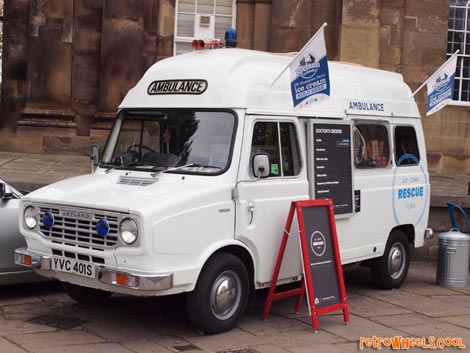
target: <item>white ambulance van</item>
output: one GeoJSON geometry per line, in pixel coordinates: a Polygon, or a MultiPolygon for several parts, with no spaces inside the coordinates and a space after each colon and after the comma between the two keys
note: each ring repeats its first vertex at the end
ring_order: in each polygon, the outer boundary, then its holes
{"type": "MultiPolygon", "coordinates": [[[[269,85],[293,57],[284,55],[228,48],[193,52],[163,60],[152,66],[134,88],[130,90],[120,106],[106,145],[99,155],[94,147],[97,166],[95,173],[57,182],[29,194],[22,199],[20,225],[28,247],[15,250],[16,263],[34,268],[40,275],[60,280],[71,297],[80,302],[103,300],[113,292],[141,296],[159,296],[185,292],[189,318],[197,328],[209,333],[223,332],[234,327],[246,308],[249,296],[256,290],[269,286],[290,204],[294,200],[331,198],[334,203],[342,265],[358,263],[370,266],[374,282],[381,288],[396,288],[403,282],[408,270],[411,246],[420,247],[431,230],[427,229],[430,195],[424,136],[417,106],[401,75],[349,64],[329,62],[332,98],[293,110],[288,71],[273,86],[269,85]]],[[[302,277],[298,233],[292,232],[277,284],[299,281],[302,277]]]]}

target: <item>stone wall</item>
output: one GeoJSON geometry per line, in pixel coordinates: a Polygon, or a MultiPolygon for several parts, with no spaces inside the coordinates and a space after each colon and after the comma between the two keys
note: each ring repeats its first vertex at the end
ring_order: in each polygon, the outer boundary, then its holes
{"type": "Polygon", "coordinates": [[[325,33],[326,45],[329,58],[334,60],[338,58],[339,46],[339,37],[341,18],[341,0],[237,0],[237,28],[239,39],[239,47],[243,48],[275,52],[289,52],[301,50],[302,47],[321,26],[324,22],[328,23],[325,33]]]}
{"type": "MultiPolygon", "coordinates": [[[[119,102],[149,66],[156,61],[172,55],[175,11],[175,0],[7,0],[5,6],[2,99],[0,122],[0,150],[59,153],[64,152],[83,153],[91,143],[103,143],[119,102]]],[[[239,47],[259,50],[284,52],[299,50],[324,21],[328,23],[325,34],[329,60],[340,60],[402,73],[407,83],[414,90],[445,61],[449,0],[237,0],[237,28],[239,36],[239,47]]],[[[428,154],[429,168],[434,173],[470,173],[470,142],[466,141],[470,125],[469,108],[450,106],[428,118],[423,118],[428,154]]],[[[425,88],[416,95],[422,115],[425,115],[425,88]]]]}
{"type": "MultiPolygon", "coordinates": [[[[343,17],[341,29],[340,59],[364,65],[401,73],[413,91],[419,87],[446,59],[448,17],[450,0],[343,0],[343,17]]],[[[429,170],[433,173],[448,174],[470,174],[470,143],[468,139],[470,131],[470,108],[460,106],[449,106],[429,117],[425,117],[426,109],[426,88],[422,88],[415,96],[422,116],[428,155],[429,170]]]]}
{"type": "Polygon", "coordinates": [[[0,122],[1,133],[0,149],[20,152],[83,153],[94,143],[103,143],[113,120],[117,107],[127,92],[155,61],[173,55],[174,1],[170,0],[11,0],[5,2],[5,14],[2,104],[0,122]]]}

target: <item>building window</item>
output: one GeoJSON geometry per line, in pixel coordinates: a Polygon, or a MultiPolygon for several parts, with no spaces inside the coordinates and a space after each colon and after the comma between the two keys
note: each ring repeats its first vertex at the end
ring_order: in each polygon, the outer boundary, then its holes
{"type": "Polygon", "coordinates": [[[451,0],[450,10],[449,11],[448,34],[447,57],[450,57],[457,49],[461,50],[458,56],[457,63],[453,100],[457,102],[470,102],[470,0],[451,0]]]}
{"type": "Polygon", "coordinates": [[[177,0],[176,5],[175,28],[174,53],[176,55],[192,51],[192,41],[195,39],[223,39],[227,28],[235,28],[236,0],[177,0]]]}

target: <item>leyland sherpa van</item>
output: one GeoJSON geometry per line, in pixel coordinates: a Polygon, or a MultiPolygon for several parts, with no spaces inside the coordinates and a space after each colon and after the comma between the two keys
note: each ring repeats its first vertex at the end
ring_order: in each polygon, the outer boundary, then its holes
{"type": "MultiPolygon", "coordinates": [[[[331,98],[300,109],[293,109],[288,72],[271,86],[272,81],[291,60],[290,56],[230,48],[198,51],[163,60],[152,66],[122,102],[95,172],[49,185],[24,197],[21,206],[20,228],[28,247],[15,250],[16,263],[34,268],[39,274],[60,280],[71,297],[78,301],[94,301],[106,298],[114,292],[143,296],[159,296],[186,292],[188,316],[197,328],[210,333],[223,332],[234,327],[244,311],[250,294],[269,285],[291,201],[328,198],[333,200],[342,264],[359,263],[370,266],[374,283],[381,288],[397,288],[407,275],[411,246],[422,247],[427,231],[430,193],[424,137],[418,109],[409,89],[399,74],[330,61],[331,98]]],[[[288,243],[278,284],[302,280],[302,273],[298,237],[293,234],[288,243]]]]}

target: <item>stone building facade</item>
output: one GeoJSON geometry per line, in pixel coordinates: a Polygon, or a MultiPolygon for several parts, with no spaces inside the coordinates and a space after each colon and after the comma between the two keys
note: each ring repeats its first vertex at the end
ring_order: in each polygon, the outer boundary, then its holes
{"type": "MultiPolygon", "coordinates": [[[[103,144],[119,102],[150,65],[160,59],[173,55],[176,0],[5,0],[3,74],[0,126],[0,150],[45,153],[85,153],[93,142],[103,144]]],[[[236,24],[239,40],[239,47],[276,52],[298,51],[324,21],[329,23],[325,34],[329,59],[345,61],[402,73],[412,89],[417,88],[446,59],[447,33],[450,0],[236,0],[236,24]]],[[[430,170],[435,173],[470,173],[470,110],[462,106],[449,106],[429,118],[423,118],[430,170]]],[[[425,113],[425,88],[416,95],[423,117],[425,113]]]]}

